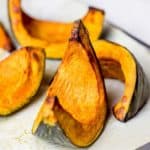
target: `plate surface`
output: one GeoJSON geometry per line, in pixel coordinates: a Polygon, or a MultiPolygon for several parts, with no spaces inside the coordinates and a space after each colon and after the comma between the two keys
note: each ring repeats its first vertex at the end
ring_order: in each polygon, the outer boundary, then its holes
{"type": "MultiPolygon", "coordinates": [[[[71,148],[65,148],[46,141],[37,137],[32,135],[31,132],[32,125],[37,113],[44,98],[47,87],[49,82],[57,69],[58,65],[59,65],[60,61],[48,60],[46,62],[46,70],[43,83],[36,97],[34,97],[33,102],[18,112],[8,117],[0,117],[0,150],[58,150],[68,150],[71,148]]],[[[150,99],[145,106],[136,117],[125,123],[118,122],[110,113],[105,129],[102,134],[94,144],[86,149],[91,150],[113,150],[111,149],[120,150],[132,150],[150,141],[150,131],[149,133],[150,125],[150,99]]],[[[118,29],[106,23],[105,26],[106,30],[105,31],[104,38],[121,44],[128,48],[135,56],[142,66],[150,82],[150,71],[149,67],[150,63],[150,50],[141,45],[125,34],[118,29]]],[[[108,96],[109,101],[114,101],[120,97],[122,93],[124,88],[123,84],[117,81],[111,80],[106,80],[106,85],[108,96]]],[[[0,15],[0,19],[5,17],[1,16],[0,15]]],[[[2,0],[0,0],[0,3],[2,3],[2,0]]],[[[8,23],[6,27],[9,27],[8,23]]]]}

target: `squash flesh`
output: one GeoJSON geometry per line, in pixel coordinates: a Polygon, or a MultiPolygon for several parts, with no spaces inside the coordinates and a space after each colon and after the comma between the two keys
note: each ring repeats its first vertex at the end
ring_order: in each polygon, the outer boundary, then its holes
{"type": "MultiPolygon", "coordinates": [[[[30,34],[34,37],[36,37],[47,41],[51,43],[54,43],[65,42],[69,39],[71,30],[73,26],[73,23],[68,23],[54,22],[46,21],[36,20],[28,16],[24,13],[23,14],[23,22],[27,29],[30,34]],[[58,30],[53,30],[56,29],[58,30]]],[[[104,12],[101,10],[100,10],[90,7],[89,10],[82,20],[89,32],[90,36],[92,40],[96,40],[100,35],[102,31],[103,22],[104,18],[104,12]],[[96,25],[99,25],[97,28],[96,25]]]]}
{"type": "Polygon", "coordinates": [[[147,78],[144,73],[141,66],[140,65],[132,54],[125,48],[121,46],[114,43],[109,42],[102,40],[101,41],[95,42],[94,45],[95,51],[98,58],[102,67],[102,70],[104,77],[115,78],[125,82],[125,88],[121,98],[120,99],[115,105],[113,108],[113,112],[116,118],[121,121],[127,121],[135,115],[141,108],[145,103],[148,98],[149,83],[148,82],[147,78]],[[116,62],[120,65],[112,64],[112,62],[116,62]],[[109,59],[110,63],[109,65],[108,61],[109,59]]]}
{"type": "Polygon", "coordinates": [[[81,22],[74,23],[75,24],[72,36],[69,42],[68,48],[55,76],[48,90],[46,98],[40,110],[34,123],[32,131],[35,133],[42,122],[43,123],[50,128],[53,128],[58,123],[72,143],[80,147],[84,147],[89,145],[94,142],[98,135],[101,133],[104,126],[107,112],[106,101],[105,89],[102,77],[101,76],[98,61],[96,57],[88,37],[87,32],[81,22]]]}
{"type": "Polygon", "coordinates": [[[101,110],[101,114],[98,115],[102,116],[100,118],[98,117],[93,120],[90,124],[86,124],[80,123],[76,120],[71,117],[68,113],[61,108],[59,104],[57,104],[54,109],[55,114],[57,118],[61,128],[65,130],[66,136],[70,138],[73,144],[83,147],[91,144],[98,136],[102,130],[104,126],[104,124],[102,124],[105,119],[105,109],[98,108],[96,108],[101,110]]]}
{"type": "Polygon", "coordinates": [[[13,32],[14,33],[17,40],[22,46],[29,46],[40,47],[44,48],[47,44],[48,46],[48,42],[35,38],[31,36],[30,35],[27,31],[23,24],[23,20],[21,12],[20,0],[9,0],[9,13],[11,21],[11,25],[13,32]]]}
{"type": "Polygon", "coordinates": [[[41,82],[43,74],[44,68],[44,59],[45,57],[43,52],[41,49],[23,48],[21,50],[17,51],[4,60],[0,62],[0,111],[0,115],[7,115],[13,112],[21,107],[30,101],[30,99],[36,92],[41,82]]]}
{"type": "MultiPolygon", "coordinates": [[[[11,26],[12,26],[12,30],[19,44],[23,46],[34,46],[38,47],[45,48],[47,58],[55,58],[53,59],[59,58],[59,51],[57,51],[59,47],[65,43],[68,39],[70,35],[71,29],[73,27],[73,23],[68,23],[50,22],[42,21],[33,19],[22,12],[20,2],[20,0],[9,0],[9,11],[11,26]],[[54,52],[52,55],[51,48],[54,52]],[[55,52],[55,48],[57,48],[56,50],[55,52]]],[[[91,40],[96,40],[100,35],[102,31],[104,16],[104,11],[93,8],[89,8],[89,10],[86,16],[82,19],[90,34],[91,40]]]]}
{"type": "Polygon", "coordinates": [[[122,72],[120,63],[119,63],[116,61],[110,58],[105,58],[107,57],[103,58],[102,56],[99,61],[102,69],[102,73],[105,78],[108,78],[117,79],[124,82],[125,80],[123,72],[122,72]]]}
{"type": "Polygon", "coordinates": [[[13,45],[7,33],[6,33],[4,28],[0,22],[0,48],[2,48],[8,51],[12,51],[13,49],[13,45]]]}

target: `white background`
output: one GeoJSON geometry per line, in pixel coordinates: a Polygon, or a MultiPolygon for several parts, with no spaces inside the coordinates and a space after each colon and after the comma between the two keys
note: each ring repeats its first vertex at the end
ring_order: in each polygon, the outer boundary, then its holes
{"type": "Polygon", "coordinates": [[[106,13],[106,19],[119,26],[123,28],[134,35],[135,36],[142,40],[146,42],[150,45],[150,1],[148,0],[23,0],[23,4],[24,10],[35,17],[39,18],[50,19],[54,17],[55,14],[55,19],[61,20],[61,19],[63,15],[67,16],[72,15],[74,19],[76,15],[77,16],[81,16],[84,13],[85,9],[78,9],[81,7],[83,8],[84,6],[79,6],[79,3],[85,3],[85,5],[92,5],[101,8],[105,9],[106,13]]]}
{"type": "MultiPolygon", "coordinates": [[[[70,149],[57,147],[55,145],[51,144],[46,141],[32,135],[31,132],[32,125],[36,115],[44,96],[45,87],[42,87],[40,92],[35,98],[34,102],[29,105],[15,114],[8,117],[0,117],[0,150],[62,150],[68,150],[70,149]]],[[[148,102],[145,106],[135,118],[124,124],[118,121],[110,114],[107,122],[106,127],[102,135],[98,139],[95,144],[88,148],[90,150],[132,150],[150,141],[150,98],[148,102]]],[[[117,30],[113,29],[109,38],[109,39],[117,42],[129,48],[134,54],[143,67],[143,68],[147,75],[150,82],[150,71],[149,67],[150,61],[150,51],[149,51],[128,37],[117,30]]],[[[53,11],[52,19],[62,19],[67,20],[67,15],[68,15],[68,20],[78,17],[70,13],[66,13],[70,8],[68,8],[68,3],[72,0],[64,0],[67,2],[63,5],[59,5],[60,9],[57,10],[49,8],[49,11],[53,11]],[[66,16],[64,19],[64,13],[66,16]],[[58,15],[60,17],[55,17],[58,15]],[[53,14],[58,13],[55,15],[53,14]]],[[[109,99],[114,100],[118,99],[123,91],[123,85],[118,83],[113,83],[109,81],[107,84],[107,91],[109,99]]],[[[0,19],[5,25],[9,30],[9,23],[6,9],[7,7],[6,0],[0,0],[0,19]]],[[[52,76],[52,73],[57,69],[58,61],[47,61],[46,70],[47,76],[52,76]]],[[[83,4],[79,6],[75,1],[73,6],[71,6],[72,2],[69,6],[72,7],[71,12],[79,12],[78,16],[83,13],[83,15],[87,7],[83,4]],[[78,9],[75,9],[75,4],[78,9]],[[80,6],[83,9],[79,9],[80,6]]],[[[37,17],[42,18],[44,10],[41,3],[40,9],[36,15],[37,17]]],[[[49,0],[51,2],[47,7],[55,8],[57,0],[55,0],[56,2],[49,0]]],[[[148,35],[149,30],[142,28],[141,32],[147,31],[144,35],[148,35]]],[[[117,0],[113,0],[114,2],[111,7],[119,7],[115,4],[117,0]]],[[[109,10],[105,12],[108,14],[108,19],[110,15],[114,15],[108,12],[113,10],[109,10]]],[[[32,7],[32,1],[34,0],[25,0],[31,2],[29,7],[32,7]]],[[[142,0],[144,5],[149,1],[142,0]]],[[[120,23],[119,19],[117,19],[116,23],[120,23]]],[[[134,23],[134,21],[131,23],[132,19],[128,23],[130,24],[134,23]]],[[[147,20],[149,20],[149,16],[147,13],[147,20]]],[[[141,25],[146,25],[146,23],[141,23],[141,25]]],[[[135,32],[139,33],[140,29],[135,32]]],[[[35,9],[35,13],[37,13],[37,9],[35,9]]],[[[125,13],[129,14],[129,10],[125,13]]],[[[130,14],[126,16],[130,18],[130,14]]],[[[138,2],[142,1],[136,0],[138,2]]],[[[34,11],[31,12],[34,14],[34,11]]],[[[94,4],[94,0],[92,3],[94,4]]]]}

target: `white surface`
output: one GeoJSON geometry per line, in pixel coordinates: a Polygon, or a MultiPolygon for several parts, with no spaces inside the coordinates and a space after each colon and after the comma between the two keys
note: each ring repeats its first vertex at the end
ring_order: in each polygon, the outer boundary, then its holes
{"type": "MultiPolygon", "coordinates": [[[[79,15],[77,16],[82,16],[84,13],[86,4],[92,5],[104,9],[106,13],[106,19],[119,26],[123,28],[133,35],[146,42],[150,45],[150,28],[149,30],[150,25],[150,21],[149,17],[150,13],[150,1],[148,0],[54,0],[22,0],[22,5],[25,11],[29,14],[37,18],[46,19],[50,19],[50,21],[53,17],[54,14],[55,16],[54,20],[61,20],[62,22],[62,16],[66,16],[72,15],[72,20],[76,19],[77,18],[75,14],[75,13],[79,15]],[[83,4],[84,1],[85,5],[85,7],[83,4]],[[83,10],[84,7],[84,11],[83,10]]],[[[66,21],[68,21],[67,17],[66,17],[66,21]]]]}
{"type": "Polygon", "coordinates": [[[22,6],[23,10],[29,14],[31,16],[36,17],[34,18],[39,18],[43,20],[47,20],[47,18],[58,21],[73,21],[77,19],[82,17],[86,12],[88,9],[87,5],[85,5],[85,3],[74,0],[73,1],[69,0],[34,0],[23,0],[22,2],[22,6]],[[36,2],[36,6],[35,8],[35,4],[36,2]],[[70,17],[71,15],[71,19],[70,17]]]}
{"type": "MultiPolygon", "coordinates": [[[[0,150],[41,150],[57,150],[55,149],[62,150],[68,150],[70,149],[60,147],[47,142],[39,138],[32,135],[31,130],[33,122],[42,101],[44,97],[45,92],[49,82],[49,76],[50,78],[57,68],[59,61],[47,61],[46,68],[45,80],[45,84],[42,84],[41,90],[34,99],[34,101],[23,109],[15,114],[8,117],[0,117],[0,150]]],[[[149,117],[150,115],[150,98],[148,102],[145,106],[135,118],[126,123],[121,123],[118,121],[110,114],[104,132],[92,146],[87,149],[92,150],[113,150],[111,149],[120,150],[132,150],[136,148],[141,145],[150,141],[150,131],[149,133],[150,121],[149,117]]],[[[108,39],[110,40],[117,41],[127,46],[134,53],[136,57],[142,65],[150,81],[150,71],[149,67],[150,61],[150,51],[149,51],[125,35],[121,32],[115,29],[110,28],[111,30],[108,39]]],[[[123,90],[123,85],[118,82],[107,80],[107,90],[109,101],[115,100],[119,98],[123,90]]]]}
{"type": "Polygon", "coordinates": [[[9,52],[5,52],[7,51],[1,48],[0,49],[0,60],[5,59],[8,55],[9,57],[9,52]]]}
{"type": "MultiPolygon", "coordinates": [[[[47,61],[47,66],[45,76],[45,81],[36,97],[33,100],[33,102],[15,114],[8,117],[0,117],[0,150],[47,150],[69,150],[69,148],[63,148],[52,144],[39,138],[32,135],[31,132],[33,121],[39,109],[40,105],[43,100],[45,92],[49,82],[49,77],[51,77],[57,68],[59,61],[47,61]]],[[[135,118],[126,123],[121,123],[118,121],[110,114],[104,132],[92,146],[87,149],[91,150],[100,150],[98,149],[105,150],[132,150],[150,141],[150,131],[149,133],[150,121],[149,117],[150,115],[150,98],[148,102],[145,106],[135,118]]],[[[132,50],[136,57],[142,65],[144,70],[146,73],[150,82],[150,71],[149,67],[150,61],[150,51],[149,51],[116,29],[110,28],[110,34],[108,37],[109,40],[117,41],[125,45],[132,50]]],[[[120,96],[123,90],[123,86],[120,82],[107,80],[106,82],[109,101],[116,101],[120,96]]]]}
{"type": "MultiPolygon", "coordinates": [[[[46,72],[44,77],[45,81],[42,85],[39,92],[35,98],[34,96],[33,102],[18,112],[10,116],[6,117],[0,117],[0,150],[59,150],[70,150],[67,148],[63,148],[56,146],[41,139],[32,135],[31,132],[32,125],[38,110],[39,110],[40,105],[43,100],[46,89],[48,86],[49,81],[52,76],[57,68],[59,61],[47,61],[46,72]]],[[[92,146],[87,149],[92,150],[132,150],[136,148],[141,145],[150,141],[150,131],[149,133],[150,125],[150,118],[149,120],[150,112],[150,98],[148,102],[145,106],[135,118],[124,124],[117,121],[110,113],[104,132],[92,146]]],[[[150,51],[149,51],[131,39],[121,32],[110,27],[109,26],[110,30],[108,38],[110,40],[116,41],[131,49],[131,50],[142,65],[144,70],[146,73],[150,82],[150,71],[149,67],[150,63],[150,51]]],[[[109,99],[114,101],[119,98],[123,90],[123,85],[119,82],[107,80],[107,91],[109,99]]],[[[0,19],[4,20],[7,26],[8,26],[5,16],[0,13],[0,19]]],[[[7,1],[0,0],[0,8],[4,3],[7,1]]]]}

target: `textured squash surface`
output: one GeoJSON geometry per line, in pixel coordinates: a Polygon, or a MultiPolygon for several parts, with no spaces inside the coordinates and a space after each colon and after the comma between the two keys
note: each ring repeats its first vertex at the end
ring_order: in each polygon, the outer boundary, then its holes
{"type": "Polygon", "coordinates": [[[102,70],[104,78],[111,78],[120,79],[120,80],[125,82],[125,88],[123,94],[121,98],[116,104],[113,109],[114,116],[119,120],[122,121],[126,121],[136,115],[136,114],[146,102],[148,100],[149,94],[149,89],[150,91],[148,80],[141,66],[137,61],[136,59],[126,48],[114,43],[102,40],[100,41],[94,42],[93,44],[97,57],[98,58],[101,65],[102,70]]]}
{"type": "MultiPolygon", "coordinates": [[[[56,127],[57,122],[63,130],[65,134],[70,140],[74,144],[78,146],[83,147],[87,146],[94,142],[99,134],[101,133],[104,126],[105,121],[107,112],[106,101],[105,89],[103,79],[101,75],[100,68],[99,64],[92,47],[86,30],[81,21],[75,23],[69,43],[68,48],[55,76],[51,84],[48,89],[46,98],[42,106],[34,123],[32,132],[40,135],[43,133],[44,135],[50,133],[47,136],[55,137],[56,135],[52,134],[52,129],[56,127]],[[45,123],[45,127],[40,125],[45,123]],[[47,125],[50,128],[47,131],[47,125]]],[[[58,134],[58,139],[61,139],[61,134],[58,134]]],[[[52,140],[55,141],[55,138],[52,140]]]]}
{"type": "Polygon", "coordinates": [[[0,115],[7,115],[12,113],[31,101],[31,99],[36,93],[40,85],[43,76],[45,60],[45,54],[42,49],[36,48],[32,48],[24,47],[26,48],[21,48],[21,49],[14,52],[4,60],[0,61],[0,115]]]}
{"type": "MultiPolygon", "coordinates": [[[[56,51],[60,48],[59,43],[61,46],[63,42],[67,42],[69,38],[71,30],[73,26],[73,23],[65,23],[55,22],[36,20],[28,16],[21,10],[20,1],[21,0],[9,0],[9,13],[12,30],[19,44],[23,46],[36,46],[41,47],[46,49],[46,56],[50,58],[55,58],[59,58],[59,51],[56,51]],[[53,52],[53,48],[57,48],[54,52],[55,53],[55,57],[53,56],[54,54],[51,55],[51,48],[53,52]],[[58,52],[58,57],[57,55],[58,52]]],[[[85,25],[89,32],[91,40],[96,40],[100,35],[102,31],[104,16],[104,11],[93,8],[89,8],[89,10],[87,14],[82,19],[85,25]]]]}
{"type": "Polygon", "coordinates": [[[13,50],[13,45],[9,37],[4,28],[2,24],[0,22],[0,48],[2,48],[6,50],[11,51],[13,50]]]}
{"type": "MultiPolygon", "coordinates": [[[[148,80],[141,66],[137,61],[135,58],[127,49],[120,45],[107,41],[102,40],[92,41],[92,43],[95,51],[100,63],[102,69],[102,73],[105,78],[111,78],[118,79],[124,82],[125,82],[125,89],[121,99],[118,102],[113,108],[115,117],[119,120],[122,121],[126,121],[133,117],[147,101],[149,96],[149,85],[148,80]]],[[[52,54],[54,58],[55,57],[63,58],[65,51],[67,47],[67,42],[57,46],[53,45],[53,48],[51,45],[51,56],[52,54]],[[55,50],[57,49],[58,53],[56,55],[55,50]]]]}

